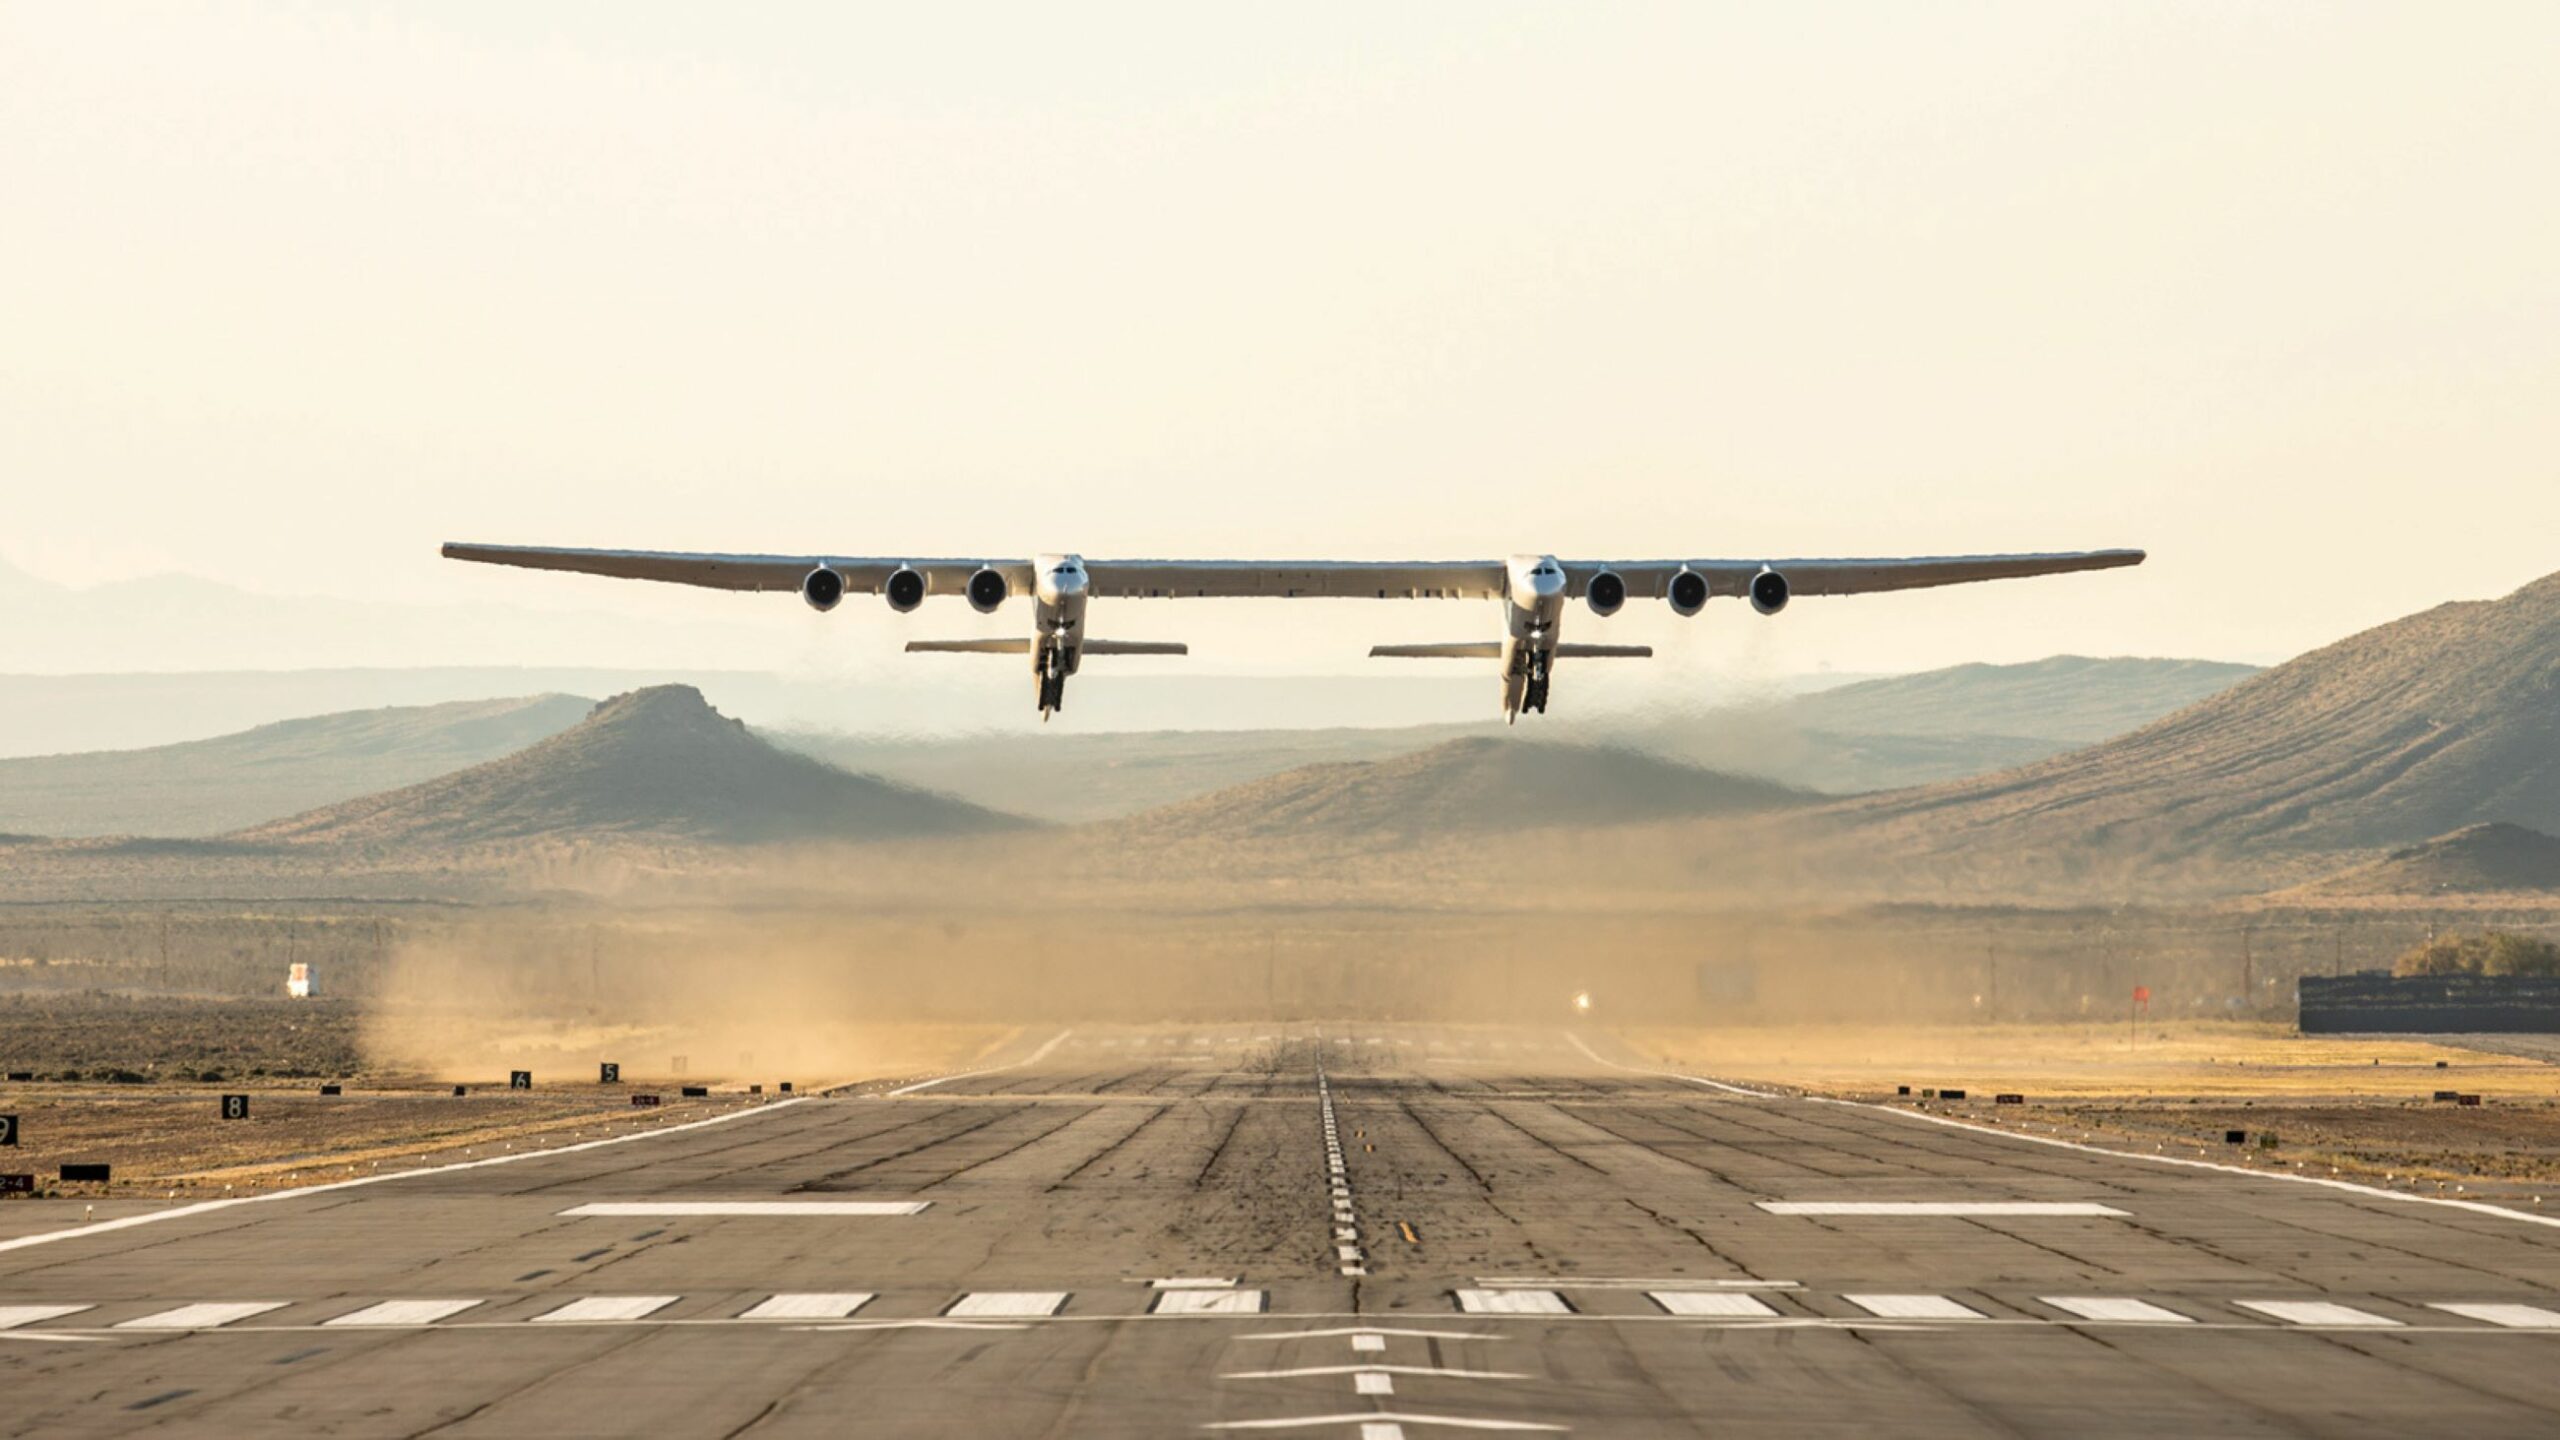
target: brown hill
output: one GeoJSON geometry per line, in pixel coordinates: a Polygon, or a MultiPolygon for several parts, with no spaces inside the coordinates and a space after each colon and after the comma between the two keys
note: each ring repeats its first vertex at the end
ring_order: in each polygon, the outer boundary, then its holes
{"type": "Polygon", "coordinates": [[[370,851],[465,848],[542,838],[616,837],[713,844],[971,833],[1019,826],[1015,817],[852,773],[774,746],[712,709],[692,686],[668,685],[635,691],[604,702],[574,727],[510,756],[406,788],[353,800],[235,833],[231,840],[264,844],[337,844],[370,851]]]}
{"type": "Polygon", "coordinates": [[[2560,838],[2501,821],[2473,826],[2394,852],[2379,860],[2304,887],[2292,893],[2307,896],[2433,896],[2560,891],[2560,838]]]}
{"type": "Polygon", "coordinates": [[[2124,737],[2001,774],[1852,803],[1835,813],[1872,839],[1938,850],[1969,848],[2011,855],[2097,851],[2119,856],[2280,855],[2399,847],[2494,817],[2560,831],[2560,574],[2495,601],[2450,603],[2377,627],[2296,659],[2124,737]]]}
{"type": "Polygon", "coordinates": [[[1420,836],[1546,826],[1599,825],[1762,812],[1806,804],[1819,797],[1774,782],[1714,773],[1631,751],[1471,736],[1391,759],[1306,766],[1143,813],[1121,823],[1129,833],[1152,839],[1239,838],[1322,838],[1361,835],[1420,836]]]}

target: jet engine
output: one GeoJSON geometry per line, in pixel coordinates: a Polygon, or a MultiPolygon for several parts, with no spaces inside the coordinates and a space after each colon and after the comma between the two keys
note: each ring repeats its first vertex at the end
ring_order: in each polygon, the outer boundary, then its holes
{"type": "Polygon", "coordinates": [[[1787,606],[1791,595],[1790,586],[1782,573],[1765,568],[1752,578],[1749,589],[1749,596],[1754,609],[1764,616],[1776,614],[1787,606]]]}
{"type": "Polygon", "coordinates": [[[1672,577],[1666,592],[1666,598],[1674,612],[1684,617],[1694,616],[1702,610],[1709,596],[1709,585],[1705,576],[1695,571],[1684,568],[1672,577]]]}
{"type": "Polygon", "coordinates": [[[911,612],[919,606],[927,591],[926,578],[912,567],[902,566],[888,577],[883,586],[883,595],[892,609],[900,613],[911,612]]]}
{"type": "Polygon", "coordinates": [[[842,574],[830,567],[821,565],[805,576],[800,588],[803,599],[812,609],[822,613],[833,610],[841,601],[845,593],[846,583],[842,574]]]}
{"type": "Polygon", "coordinates": [[[1615,614],[1625,603],[1627,591],[1624,579],[1613,571],[1604,569],[1592,575],[1586,583],[1585,592],[1586,603],[1595,614],[1605,617],[1615,614]]]}
{"type": "Polygon", "coordinates": [[[967,582],[966,592],[970,605],[982,614],[995,612],[1009,596],[1009,584],[1001,572],[990,566],[974,572],[967,582]]]}

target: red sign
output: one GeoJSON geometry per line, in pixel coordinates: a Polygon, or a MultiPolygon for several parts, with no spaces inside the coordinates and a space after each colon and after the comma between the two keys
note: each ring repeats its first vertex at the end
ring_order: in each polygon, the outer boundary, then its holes
{"type": "Polygon", "coordinates": [[[2133,1000],[2138,1004],[2147,1004],[2152,995],[2147,985],[2136,985],[2133,990],[2133,1000]]]}

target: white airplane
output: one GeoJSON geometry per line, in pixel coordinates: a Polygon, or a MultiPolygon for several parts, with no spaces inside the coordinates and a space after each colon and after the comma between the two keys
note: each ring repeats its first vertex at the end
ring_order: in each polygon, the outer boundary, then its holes
{"type": "Polygon", "coordinates": [[[1501,662],[1505,719],[1545,709],[1554,663],[1563,658],[1643,658],[1649,646],[1562,643],[1558,637],[1565,604],[1579,598],[1601,617],[1615,614],[1631,597],[1660,598],[1681,616],[1694,616],[1715,596],[1746,598],[1761,615],[1775,615],[1797,595],[1844,595],[2129,566],[2143,562],[2144,551],[2124,549],[2069,553],[1879,559],[1561,561],[1551,555],[1516,555],[1504,561],[1411,561],[1088,560],[1069,553],[990,561],[684,553],[446,543],[441,552],[448,559],[749,591],[796,590],[814,610],[831,611],[851,592],[880,595],[898,613],[913,611],[930,595],[960,594],[980,613],[992,613],[1016,593],[1033,599],[1033,635],[1023,639],[909,641],[906,651],[1029,655],[1043,719],[1062,707],[1064,686],[1086,656],[1186,654],[1184,644],[1099,640],[1085,635],[1086,602],[1095,598],[1188,597],[1456,598],[1505,602],[1508,633],[1498,641],[1373,646],[1372,656],[1489,659],[1501,662]]]}

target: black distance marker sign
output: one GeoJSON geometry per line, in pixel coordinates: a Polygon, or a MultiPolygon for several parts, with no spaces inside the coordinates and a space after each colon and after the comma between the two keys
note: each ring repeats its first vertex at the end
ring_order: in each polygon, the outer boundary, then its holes
{"type": "Polygon", "coordinates": [[[619,1083],[620,1077],[619,1063],[611,1062],[600,1062],[599,1084],[612,1084],[619,1083]]]}
{"type": "Polygon", "coordinates": [[[19,1123],[17,1115],[0,1114],[0,1146],[13,1147],[19,1145],[19,1123]]]}
{"type": "Polygon", "coordinates": [[[245,1120],[249,1114],[249,1096],[242,1094],[226,1094],[221,1097],[221,1117],[225,1120],[245,1120]]]}
{"type": "Polygon", "coordinates": [[[509,1085],[511,1089],[520,1090],[530,1090],[532,1086],[532,1072],[524,1070],[510,1071],[510,1078],[509,1085]]]}

